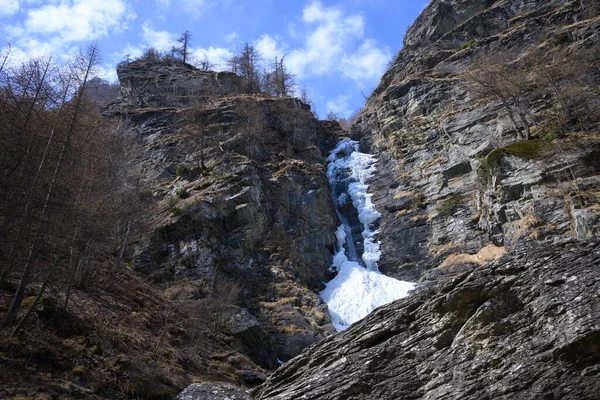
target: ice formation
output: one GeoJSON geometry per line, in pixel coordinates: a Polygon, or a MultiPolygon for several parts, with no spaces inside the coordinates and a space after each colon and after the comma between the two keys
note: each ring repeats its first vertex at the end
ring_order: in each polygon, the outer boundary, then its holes
{"type": "Polygon", "coordinates": [[[366,181],[375,171],[375,158],[371,155],[359,152],[357,142],[344,138],[328,156],[328,175],[338,214],[342,223],[336,231],[337,245],[331,268],[337,271],[337,275],[320,294],[323,299],[328,305],[334,326],[339,332],[364,317],[376,308],[406,296],[415,287],[413,283],[396,280],[380,273],[377,267],[381,254],[380,246],[375,237],[379,232],[375,227],[377,221],[380,217],[371,200],[366,181]]]}

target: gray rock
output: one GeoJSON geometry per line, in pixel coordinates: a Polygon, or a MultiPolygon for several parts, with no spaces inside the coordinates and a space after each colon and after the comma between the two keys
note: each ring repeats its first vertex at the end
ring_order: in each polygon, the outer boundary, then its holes
{"type": "Polygon", "coordinates": [[[255,363],[264,368],[273,369],[277,367],[277,359],[272,341],[257,319],[245,309],[236,309],[228,312],[224,317],[224,322],[225,332],[237,340],[232,342],[232,347],[248,355],[255,363]]]}
{"type": "MultiPolygon", "coordinates": [[[[277,354],[289,360],[306,347],[323,339],[331,331],[320,327],[330,322],[327,309],[316,310],[323,303],[312,290],[322,287],[328,276],[338,219],[333,206],[324,158],[337,141],[340,128],[337,123],[317,121],[309,106],[294,98],[269,98],[245,95],[244,80],[231,73],[202,71],[180,62],[149,63],[137,61],[119,66],[120,99],[104,108],[105,116],[128,119],[143,139],[144,147],[138,156],[143,176],[142,191],[152,193],[145,225],[136,246],[133,265],[136,271],[150,276],[154,282],[173,287],[171,295],[195,301],[206,296],[218,297],[219,284],[233,280],[239,283],[241,294],[223,309],[243,305],[245,310],[236,315],[214,316],[227,321],[226,342],[263,368],[275,369],[277,354]],[[282,298],[298,299],[298,304],[289,310],[276,302],[282,298]]],[[[238,379],[254,386],[265,377],[237,370],[238,379]]]]}
{"type": "Polygon", "coordinates": [[[192,384],[177,396],[176,400],[249,400],[250,396],[248,392],[240,388],[230,384],[216,383],[199,383],[195,384],[192,384]]]}
{"type": "Polygon", "coordinates": [[[530,399],[553,398],[569,400],[597,399],[600,392],[600,308],[598,266],[600,262],[599,240],[577,243],[571,242],[540,249],[531,249],[485,266],[454,272],[450,278],[420,289],[409,297],[380,308],[342,333],[326,339],[285,364],[252,394],[256,400],[295,399],[343,400],[360,399],[530,399]]]}
{"type": "MultiPolygon", "coordinates": [[[[510,55],[511,61],[531,55],[543,43],[546,52],[558,54],[565,49],[551,40],[559,32],[571,32],[573,23],[582,26],[577,36],[568,34],[570,51],[593,56],[588,38],[597,37],[598,27],[592,15],[584,15],[579,3],[565,0],[496,2],[492,0],[432,0],[405,36],[404,47],[369,99],[365,108],[352,127],[352,136],[360,141],[362,148],[377,156],[377,170],[370,182],[374,205],[382,214],[379,239],[383,253],[379,266],[385,274],[408,280],[418,280],[454,253],[476,253],[488,244],[505,245],[508,251],[533,243],[540,245],[570,238],[590,237],[598,232],[593,202],[589,202],[579,211],[572,212],[568,193],[597,192],[598,186],[589,185],[584,190],[579,182],[597,180],[598,138],[585,139],[579,144],[575,134],[555,142],[554,147],[533,155],[513,154],[503,149],[519,140],[504,106],[494,98],[481,98],[465,80],[463,73],[479,58],[510,55]],[[497,149],[491,164],[486,157],[497,149]]],[[[528,107],[526,119],[533,132],[548,122],[556,102],[543,91],[529,89],[525,96],[528,107]]],[[[599,76],[590,69],[584,79],[597,85],[599,76]]]]}
{"type": "Polygon", "coordinates": [[[105,108],[105,114],[119,113],[140,109],[155,109],[165,107],[174,107],[189,106],[195,101],[210,97],[229,95],[246,92],[243,78],[229,72],[202,71],[189,65],[179,61],[156,63],[141,61],[134,61],[118,65],[117,70],[120,85],[119,92],[119,99],[105,108]]]}

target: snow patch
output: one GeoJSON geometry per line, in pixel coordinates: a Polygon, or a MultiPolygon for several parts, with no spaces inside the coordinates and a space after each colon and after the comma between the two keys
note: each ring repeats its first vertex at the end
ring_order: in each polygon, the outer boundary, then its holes
{"type": "MultiPolygon", "coordinates": [[[[353,323],[363,318],[376,308],[406,296],[415,287],[414,283],[401,281],[385,276],[378,271],[377,263],[381,256],[380,244],[374,237],[380,232],[372,227],[381,216],[372,203],[366,182],[376,170],[374,156],[358,152],[358,142],[346,139],[338,144],[328,158],[328,177],[332,187],[344,179],[349,180],[348,193],[358,214],[358,218],[365,228],[362,233],[364,246],[362,258],[365,268],[357,261],[348,260],[352,240],[349,235],[350,228],[342,223],[336,231],[337,246],[330,269],[337,271],[337,275],[319,295],[328,305],[333,324],[338,331],[346,329],[353,323]]],[[[346,193],[341,193],[335,200],[338,205],[344,204],[346,193]]]]}

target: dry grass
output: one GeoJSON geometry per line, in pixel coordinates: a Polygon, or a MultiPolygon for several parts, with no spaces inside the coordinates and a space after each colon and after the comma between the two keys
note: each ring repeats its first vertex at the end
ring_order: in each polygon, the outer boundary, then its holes
{"type": "Polygon", "coordinates": [[[326,315],[323,313],[317,310],[315,310],[314,314],[316,321],[318,324],[322,324],[326,319],[326,315]]]}
{"type": "MultiPolygon", "coordinates": [[[[215,366],[208,357],[209,353],[226,350],[227,346],[218,335],[222,332],[220,315],[239,295],[236,285],[224,283],[214,290],[217,294],[197,300],[186,299],[180,301],[170,300],[166,295],[133,274],[124,272],[119,274],[111,288],[103,291],[97,290],[75,291],[67,311],[63,310],[59,301],[52,292],[44,298],[45,310],[39,310],[18,336],[13,338],[1,331],[0,350],[4,355],[2,364],[8,368],[0,376],[0,398],[12,398],[18,395],[34,398],[35,393],[48,393],[57,398],[70,398],[68,393],[71,380],[76,376],[84,380],[80,384],[95,391],[97,399],[141,398],[148,399],[171,398],[195,379],[207,379],[236,382],[235,369],[226,363],[215,366]]],[[[0,311],[6,298],[0,289],[0,311]]],[[[255,364],[247,363],[242,369],[256,368],[255,364]]]]}
{"type": "Polygon", "coordinates": [[[482,248],[477,254],[455,253],[447,257],[442,264],[435,268],[440,269],[462,264],[472,264],[481,265],[488,262],[496,260],[502,257],[505,253],[504,247],[495,246],[490,244],[482,248]]]}
{"type": "Polygon", "coordinates": [[[405,209],[397,212],[395,216],[396,219],[400,218],[406,215],[411,213],[413,211],[409,209],[405,209]]]}
{"type": "Polygon", "coordinates": [[[442,157],[439,155],[423,163],[420,167],[420,169],[424,171],[433,166],[438,165],[442,163],[442,157]]]}
{"type": "Polygon", "coordinates": [[[278,307],[278,302],[259,302],[259,304],[262,308],[267,309],[274,309],[278,307]]]}
{"type": "Polygon", "coordinates": [[[437,246],[433,245],[429,246],[431,254],[435,257],[436,257],[443,253],[453,249],[461,245],[463,243],[461,242],[452,241],[450,242],[445,244],[441,246],[437,246]]]}
{"type": "Polygon", "coordinates": [[[409,192],[401,192],[395,195],[394,198],[395,199],[400,199],[405,197],[414,196],[415,194],[415,193],[411,191],[409,192]]]}
{"type": "Polygon", "coordinates": [[[280,299],[276,302],[280,305],[293,304],[294,304],[299,300],[297,297],[285,297],[280,299]]]}
{"type": "Polygon", "coordinates": [[[282,333],[293,334],[302,333],[305,331],[301,329],[300,329],[295,325],[291,324],[293,325],[281,326],[276,326],[275,328],[278,332],[282,333]]]}
{"type": "Polygon", "coordinates": [[[534,215],[528,215],[519,220],[512,222],[513,225],[517,228],[513,235],[518,236],[525,234],[529,232],[530,237],[534,238],[537,234],[534,228],[539,227],[544,223],[536,216],[534,215]]]}

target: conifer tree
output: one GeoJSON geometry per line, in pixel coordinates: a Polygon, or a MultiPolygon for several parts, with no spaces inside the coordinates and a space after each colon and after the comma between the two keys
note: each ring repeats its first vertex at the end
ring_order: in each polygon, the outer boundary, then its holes
{"type": "Polygon", "coordinates": [[[179,53],[183,62],[185,63],[188,61],[189,57],[189,46],[192,36],[190,32],[186,29],[180,36],[177,41],[177,42],[181,44],[181,45],[178,49],[178,53],[179,53]]]}

